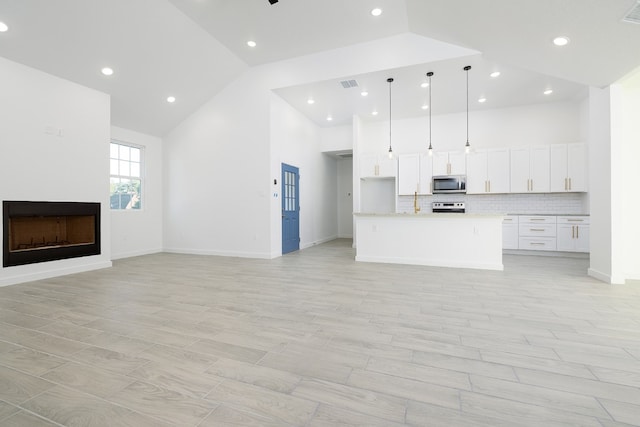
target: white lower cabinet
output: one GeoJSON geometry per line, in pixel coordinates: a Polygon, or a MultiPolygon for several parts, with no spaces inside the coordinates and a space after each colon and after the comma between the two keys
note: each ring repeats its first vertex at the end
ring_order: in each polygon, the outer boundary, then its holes
{"type": "Polygon", "coordinates": [[[535,250],[544,251],[583,252],[587,254],[590,250],[589,243],[590,217],[585,215],[570,215],[564,216],[542,215],[505,215],[503,222],[503,249],[535,250]]]}
{"type": "Polygon", "coordinates": [[[589,233],[590,229],[589,218],[588,216],[563,216],[557,218],[557,251],[584,252],[589,252],[589,233]]]}
{"type": "Polygon", "coordinates": [[[519,216],[519,249],[536,250],[555,251],[557,246],[556,241],[556,216],[519,216]]]}
{"type": "Polygon", "coordinates": [[[519,247],[518,215],[506,215],[503,220],[503,249],[518,249],[519,247]]]}

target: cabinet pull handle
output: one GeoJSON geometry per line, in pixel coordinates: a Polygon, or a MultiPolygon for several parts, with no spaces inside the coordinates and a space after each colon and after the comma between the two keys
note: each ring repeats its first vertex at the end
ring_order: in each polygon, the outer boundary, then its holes
{"type": "Polygon", "coordinates": [[[569,190],[572,190],[572,185],[571,178],[568,178],[569,186],[569,190]]]}
{"type": "Polygon", "coordinates": [[[542,232],[546,230],[544,229],[538,229],[530,228],[530,231],[538,231],[542,232]]]}
{"type": "Polygon", "coordinates": [[[489,192],[491,192],[491,183],[489,180],[488,183],[489,192]]]}
{"type": "Polygon", "coordinates": [[[569,219],[566,221],[573,222],[582,222],[585,220],[581,219],[569,219]]]}
{"type": "Polygon", "coordinates": [[[579,238],[579,226],[576,226],[576,238],[579,238]]]}
{"type": "Polygon", "coordinates": [[[534,189],[534,186],[533,179],[531,179],[531,191],[535,190],[534,189]]]}
{"type": "Polygon", "coordinates": [[[575,238],[575,226],[572,226],[572,239],[575,238]]]}
{"type": "Polygon", "coordinates": [[[545,218],[530,218],[530,221],[545,221],[545,218]]]}
{"type": "Polygon", "coordinates": [[[530,245],[545,245],[545,243],[537,242],[530,242],[530,245]]]}

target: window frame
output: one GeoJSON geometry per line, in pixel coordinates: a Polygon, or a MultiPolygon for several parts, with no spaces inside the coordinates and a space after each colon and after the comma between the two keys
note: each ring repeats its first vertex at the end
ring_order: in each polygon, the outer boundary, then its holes
{"type": "MultiPolygon", "coordinates": [[[[113,178],[135,180],[139,179],[140,183],[140,207],[131,209],[121,208],[116,209],[111,207],[111,200],[109,204],[111,212],[130,212],[143,211],[147,202],[145,199],[146,195],[146,187],[145,183],[146,179],[145,156],[145,146],[112,138],[110,141],[109,160],[109,167],[110,171],[109,176],[109,185],[111,185],[111,179],[113,178]],[[138,149],[140,153],[140,158],[139,162],[140,168],[140,176],[136,177],[129,175],[115,175],[111,174],[111,160],[113,159],[111,156],[111,144],[115,144],[121,146],[138,149]]],[[[109,188],[109,199],[111,196],[111,188],[109,188]]],[[[120,156],[116,160],[121,161],[120,156]]]]}

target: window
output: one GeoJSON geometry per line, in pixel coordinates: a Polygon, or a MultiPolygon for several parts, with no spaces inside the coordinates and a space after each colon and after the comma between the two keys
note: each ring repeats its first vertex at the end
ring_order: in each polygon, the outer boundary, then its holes
{"type": "Polygon", "coordinates": [[[139,147],[115,141],[112,141],[110,145],[110,206],[113,210],[136,209],[140,209],[142,204],[142,147],[139,147]]]}

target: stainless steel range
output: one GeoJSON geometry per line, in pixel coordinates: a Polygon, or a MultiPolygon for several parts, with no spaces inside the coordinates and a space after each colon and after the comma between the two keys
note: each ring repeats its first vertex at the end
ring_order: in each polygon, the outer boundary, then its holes
{"type": "Polygon", "coordinates": [[[432,202],[432,213],[465,213],[465,202],[432,202]]]}

